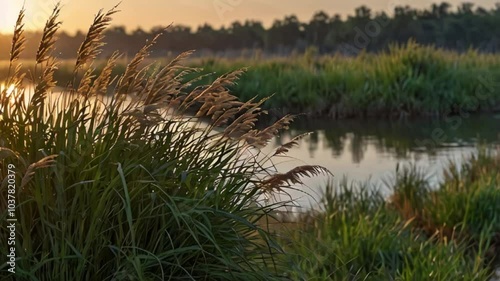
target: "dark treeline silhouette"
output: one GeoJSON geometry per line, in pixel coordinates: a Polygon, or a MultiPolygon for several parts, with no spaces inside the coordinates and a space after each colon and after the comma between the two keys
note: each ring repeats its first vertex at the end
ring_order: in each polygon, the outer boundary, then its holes
{"type": "MultiPolygon", "coordinates": [[[[242,22],[235,22],[230,25],[216,29],[207,23],[195,29],[182,25],[175,25],[168,28],[165,36],[161,37],[158,43],[153,49],[153,56],[161,56],[174,52],[196,49],[205,53],[240,54],[242,50],[262,50],[267,54],[285,55],[295,51],[301,52],[312,46],[322,53],[339,52],[349,55],[353,55],[363,50],[375,52],[385,49],[391,43],[404,43],[412,38],[422,44],[431,44],[444,48],[460,51],[474,48],[484,52],[498,52],[500,48],[500,2],[492,9],[477,7],[472,3],[464,3],[455,8],[445,2],[420,10],[405,6],[395,7],[393,15],[389,16],[383,12],[372,12],[366,5],[356,9],[354,14],[343,20],[339,14],[331,16],[322,11],[315,13],[309,22],[300,22],[296,16],[290,15],[274,22],[271,27],[265,28],[261,22],[249,20],[242,22]]],[[[120,26],[109,29],[106,33],[106,43],[103,55],[107,56],[117,49],[127,55],[132,55],[143,46],[144,42],[163,30],[163,27],[156,27],[147,32],[139,28],[132,32],[126,32],[125,27],[120,26]]],[[[77,49],[84,38],[83,32],[71,35],[61,31],[56,47],[59,52],[55,55],[62,59],[74,58],[77,49]]],[[[41,33],[27,33],[28,43],[25,58],[36,53],[37,45],[41,33]]],[[[0,59],[8,59],[11,35],[0,35],[0,59]]]]}

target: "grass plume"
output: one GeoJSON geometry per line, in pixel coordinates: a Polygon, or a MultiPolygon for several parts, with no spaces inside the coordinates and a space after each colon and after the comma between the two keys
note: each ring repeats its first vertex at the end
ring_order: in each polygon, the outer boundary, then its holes
{"type": "MultiPolygon", "coordinates": [[[[261,147],[280,130],[286,129],[293,118],[289,116],[266,128],[260,129],[255,126],[264,100],[241,102],[228,90],[244,71],[238,70],[224,75],[204,87],[192,88],[189,83],[201,79],[186,76],[199,74],[199,70],[182,64],[191,52],[183,53],[164,66],[141,66],[156,38],[147,43],[128,64],[123,74],[116,76],[115,71],[120,54],[115,52],[100,69],[92,65],[102,46],[103,34],[117,8],[97,14],[80,48],[70,85],[55,94],[57,61],[52,55],[56,32],[59,27],[59,5],[56,6],[46,25],[36,60],[33,80],[22,84],[24,72],[20,68],[6,77],[6,81],[17,81],[11,95],[2,94],[0,98],[0,177],[6,178],[8,164],[14,164],[18,181],[16,218],[24,223],[18,225],[16,236],[17,269],[12,278],[20,280],[126,280],[282,280],[286,262],[281,258],[284,254],[272,235],[258,224],[276,207],[260,203],[267,182],[254,177],[263,172],[265,166],[258,157],[249,157],[242,163],[239,158],[248,146],[261,147]]],[[[17,61],[23,48],[23,11],[21,11],[14,38],[11,62],[17,61]]],[[[283,176],[283,181],[300,182],[299,176],[310,176],[327,170],[314,166],[293,170],[283,176]]],[[[4,221],[9,213],[2,208],[0,218],[4,221]]],[[[2,277],[8,268],[5,262],[0,267],[2,277]]],[[[7,239],[8,232],[0,232],[0,239],[7,239]]],[[[0,204],[5,207],[7,201],[2,197],[0,204]]],[[[5,180],[0,186],[5,190],[5,180]]],[[[4,246],[0,253],[6,255],[4,246]]]]}

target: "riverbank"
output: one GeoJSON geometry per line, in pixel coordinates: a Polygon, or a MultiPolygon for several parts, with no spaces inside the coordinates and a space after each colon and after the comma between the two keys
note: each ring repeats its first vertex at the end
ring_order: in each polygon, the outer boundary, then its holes
{"type": "MultiPolygon", "coordinates": [[[[346,57],[338,55],[320,56],[312,49],[302,55],[297,55],[287,58],[271,58],[261,59],[256,51],[253,59],[244,58],[240,59],[207,58],[186,60],[188,66],[203,69],[200,74],[208,74],[205,78],[195,82],[187,90],[213,82],[218,76],[240,68],[248,68],[236,84],[229,87],[237,97],[245,101],[255,97],[262,98],[274,96],[263,105],[273,116],[280,117],[288,113],[303,113],[307,116],[339,119],[359,117],[397,118],[413,116],[431,116],[438,117],[469,113],[500,112],[500,64],[500,55],[492,54],[481,54],[471,50],[466,53],[458,53],[430,47],[421,46],[409,41],[405,46],[392,46],[387,52],[376,54],[364,53],[356,57],[346,57]]],[[[73,72],[74,61],[62,61],[54,74],[59,86],[65,86],[74,79],[73,72]]],[[[122,75],[126,67],[125,61],[118,59],[111,75],[122,75]]],[[[8,74],[8,64],[0,62],[0,78],[8,74]]],[[[94,64],[97,74],[107,63],[102,60],[94,64]]],[[[185,77],[186,81],[199,75],[193,74],[185,77]]],[[[144,63],[159,63],[151,60],[144,63]]]]}
{"type": "Polygon", "coordinates": [[[364,53],[357,57],[329,56],[316,56],[314,51],[290,58],[261,60],[257,57],[252,60],[245,59],[239,60],[209,59],[201,60],[191,65],[204,68],[205,72],[224,73],[238,67],[249,67],[233,90],[241,98],[246,100],[255,96],[262,97],[273,95],[267,106],[279,115],[286,113],[305,113],[310,116],[335,118],[372,117],[440,116],[469,112],[485,112],[498,111],[500,107],[500,88],[497,81],[500,81],[500,55],[488,54],[480,54],[473,51],[461,54],[430,47],[424,47],[410,42],[405,46],[400,47],[392,46],[389,51],[379,54],[364,53]]]}
{"type": "Polygon", "coordinates": [[[280,237],[291,263],[296,266],[290,272],[293,280],[494,280],[495,269],[499,267],[500,221],[498,217],[500,202],[500,156],[481,151],[478,156],[470,158],[460,168],[452,163],[446,170],[445,179],[438,189],[431,188],[425,174],[414,167],[401,167],[392,182],[388,184],[393,191],[392,197],[386,198],[372,186],[343,183],[335,189],[329,186],[317,211],[311,211],[301,215],[297,221],[291,223],[275,225],[273,229],[280,237]]]}

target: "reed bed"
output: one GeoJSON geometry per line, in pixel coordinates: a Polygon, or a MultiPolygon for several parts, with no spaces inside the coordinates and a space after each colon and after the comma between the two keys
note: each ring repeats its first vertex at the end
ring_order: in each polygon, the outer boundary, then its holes
{"type": "Polygon", "coordinates": [[[317,116],[334,118],[371,117],[440,116],[465,112],[485,112],[498,111],[500,107],[500,92],[498,82],[500,78],[500,56],[496,54],[481,54],[473,50],[465,53],[459,53],[440,49],[430,46],[422,46],[411,41],[403,45],[391,45],[386,52],[378,53],[363,53],[356,57],[346,57],[338,55],[319,56],[311,52],[288,58],[262,59],[221,59],[215,58],[201,59],[191,65],[204,68],[206,72],[221,73],[232,67],[249,66],[249,70],[233,88],[240,98],[247,99],[256,95],[274,95],[272,100],[266,105],[272,108],[279,108],[278,113],[306,113],[310,116],[317,116]]]}
{"type": "MultiPolygon", "coordinates": [[[[71,68],[61,66],[52,54],[58,28],[60,8],[58,4],[47,22],[37,55],[27,72],[19,60],[25,44],[23,27],[24,11],[19,14],[0,100],[0,160],[1,222],[15,215],[17,222],[15,234],[16,265],[14,274],[8,271],[12,267],[5,263],[0,264],[1,280],[281,280],[285,271],[284,252],[265,228],[258,223],[281,204],[265,205],[259,200],[268,194],[301,182],[301,177],[330,172],[319,166],[301,166],[281,175],[270,170],[273,157],[281,155],[294,143],[288,144],[271,155],[260,157],[259,152],[278,132],[287,128],[294,116],[287,115],[268,127],[257,129],[255,124],[264,112],[260,107],[265,100],[240,101],[227,90],[243,74],[240,70],[228,72],[204,87],[192,88],[192,84],[204,76],[183,63],[191,52],[182,53],[164,66],[142,66],[157,38],[153,38],[115,75],[121,54],[115,53],[103,64],[95,60],[101,52],[103,33],[118,8],[97,14],[71,68]],[[8,174],[15,172],[15,211],[7,211],[8,174]],[[65,82],[55,80],[59,68],[72,73],[65,82]],[[60,87],[57,94],[53,93],[56,86],[60,87]],[[253,156],[244,153],[252,149],[253,156]]],[[[0,240],[7,241],[10,234],[2,230],[0,240]]],[[[7,256],[8,247],[0,247],[1,256],[7,256]]]]}

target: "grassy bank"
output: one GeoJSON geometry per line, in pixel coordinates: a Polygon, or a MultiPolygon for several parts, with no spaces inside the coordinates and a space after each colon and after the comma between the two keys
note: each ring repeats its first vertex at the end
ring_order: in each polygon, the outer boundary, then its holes
{"type": "Polygon", "coordinates": [[[500,103],[500,91],[497,82],[500,78],[500,55],[479,54],[473,51],[463,54],[422,46],[410,42],[404,46],[392,46],[389,51],[379,54],[363,54],[352,59],[340,56],[328,56],[318,57],[312,52],[285,59],[251,60],[236,60],[206,59],[193,65],[202,67],[208,72],[225,73],[231,68],[250,66],[249,70],[234,88],[239,97],[246,99],[256,96],[275,94],[267,106],[278,109],[278,113],[292,112],[339,118],[369,116],[443,115],[453,113],[498,110],[500,103]]]}
{"type": "Polygon", "coordinates": [[[282,236],[285,250],[289,253],[294,264],[299,264],[291,273],[295,279],[312,280],[490,280],[493,271],[499,266],[500,228],[499,210],[500,202],[500,157],[481,153],[458,167],[451,164],[439,189],[431,189],[424,173],[413,167],[409,167],[399,170],[395,180],[388,185],[393,188],[394,194],[387,199],[368,185],[363,186],[342,184],[338,193],[329,187],[321,203],[321,211],[304,214],[298,222],[278,231],[282,236]]]}
{"type": "MultiPolygon", "coordinates": [[[[498,85],[500,78],[500,55],[488,54],[481,54],[471,51],[462,54],[429,47],[424,47],[410,42],[404,46],[392,46],[388,51],[378,54],[364,53],[357,57],[327,56],[316,56],[314,50],[310,50],[303,55],[298,55],[289,58],[261,59],[257,52],[254,59],[231,59],[209,58],[192,60],[188,65],[205,69],[202,73],[216,73],[194,85],[201,85],[213,82],[217,76],[239,68],[250,67],[237,84],[230,88],[241,100],[248,100],[256,96],[260,98],[275,95],[265,106],[273,109],[276,115],[282,115],[286,113],[307,113],[311,115],[336,118],[371,116],[383,117],[392,117],[428,115],[436,116],[464,112],[486,112],[500,109],[500,91],[498,85]]],[[[72,79],[74,62],[65,61],[54,74],[63,87],[72,79]]],[[[115,70],[117,74],[125,72],[125,65],[120,62],[115,70]]],[[[5,63],[0,66],[0,77],[4,77],[7,71],[5,63]]],[[[96,63],[97,68],[104,66],[105,62],[96,63]]]]}

